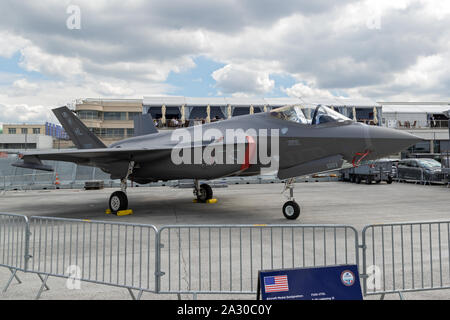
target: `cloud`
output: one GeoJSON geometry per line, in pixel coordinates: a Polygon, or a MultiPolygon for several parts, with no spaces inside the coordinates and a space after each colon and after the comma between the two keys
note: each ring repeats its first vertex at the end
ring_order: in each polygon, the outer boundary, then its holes
{"type": "Polygon", "coordinates": [[[330,91],[322,89],[314,88],[314,85],[310,84],[309,85],[301,83],[298,83],[293,86],[289,88],[287,88],[283,90],[288,96],[293,97],[297,97],[307,99],[331,99],[335,97],[330,91]]]}
{"type": "Polygon", "coordinates": [[[55,55],[47,53],[35,46],[27,46],[21,50],[22,59],[19,64],[22,68],[28,71],[32,71],[42,73],[47,75],[68,78],[84,74],[81,60],[76,58],[70,58],[60,55],[55,55]]]}
{"type": "Polygon", "coordinates": [[[22,79],[15,80],[12,85],[12,89],[10,95],[16,95],[14,96],[25,95],[33,95],[37,93],[39,89],[39,85],[38,84],[29,82],[27,79],[22,78],[22,79]]]}
{"type": "MultiPolygon", "coordinates": [[[[444,1],[424,0],[373,1],[369,0],[335,2],[330,0],[303,1],[237,0],[194,1],[176,0],[76,1],[81,11],[81,30],[69,30],[66,26],[68,1],[44,0],[40,1],[0,1],[0,12],[5,13],[0,21],[0,57],[7,60],[19,54],[19,64],[24,73],[0,70],[0,102],[4,108],[27,105],[56,106],[75,98],[92,97],[128,97],[141,98],[146,95],[171,93],[172,85],[166,82],[171,73],[184,73],[200,66],[196,65],[197,57],[203,56],[221,66],[210,75],[215,82],[216,95],[249,96],[262,96],[272,94],[278,86],[275,75],[284,74],[297,83],[281,91],[288,95],[317,96],[361,96],[379,100],[400,99],[447,99],[450,85],[450,67],[447,62],[450,57],[450,4],[444,1]],[[30,78],[29,73],[41,75],[41,79],[30,78]]],[[[208,81],[204,81],[206,94],[212,92],[208,81]]]]}
{"type": "Polygon", "coordinates": [[[10,105],[0,104],[0,123],[4,124],[9,123],[43,123],[47,121],[52,121],[50,114],[50,106],[37,105],[33,106],[25,104],[10,105]]]}
{"type": "Polygon", "coordinates": [[[104,82],[100,82],[99,85],[98,91],[102,94],[108,96],[129,96],[133,94],[134,94],[134,90],[125,86],[114,85],[110,83],[104,82]]]}
{"type": "Polygon", "coordinates": [[[217,85],[216,85],[222,94],[231,94],[237,96],[259,95],[261,96],[270,92],[274,87],[274,81],[269,78],[269,74],[267,72],[248,69],[246,66],[232,65],[227,65],[217,70],[212,73],[212,78],[216,81],[217,85]]]}

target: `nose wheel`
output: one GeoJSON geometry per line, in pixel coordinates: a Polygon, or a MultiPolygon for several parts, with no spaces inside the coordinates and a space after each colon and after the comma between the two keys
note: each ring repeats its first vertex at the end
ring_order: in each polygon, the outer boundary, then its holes
{"type": "Polygon", "coordinates": [[[285,186],[283,192],[284,193],[288,191],[289,191],[289,194],[287,195],[288,201],[283,205],[282,210],[283,214],[286,219],[293,220],[297,219],[300,215],[301,212],[299,204],[295,201],[293,194],[294,186],[294,182],[295,178],[291,178],[287,180],[286,179],[285,186]]]}
{"type": "Polygon", "coordinates": [[[125,210],[128,208],[128,199],[126,193],[122,191],[117,191],[113,193],[112,193],[109,200],[109,207],[112,212],[116,212],[120,211],[125,210]]]}
{"type": "Polygon", "coordinates": [[[128,198],[126,193],[128,177],[132,174],[135,163],[134,161],[130,161],[127,173],[125,177],[121,179],[121,189],[120,191],[116,191],[112,193],[109,199],[109,208],[112,212],[116,213],[119,211],[127,210],[128,208],[128,198]]]}
{"type": "Polygon", "coordinates": [[[300,207],[297,202],[293,201],[287,201],[283,206],[282,210],[283,214],[286,219],[293,220],[297,219],[300,215],[300,207]]]}

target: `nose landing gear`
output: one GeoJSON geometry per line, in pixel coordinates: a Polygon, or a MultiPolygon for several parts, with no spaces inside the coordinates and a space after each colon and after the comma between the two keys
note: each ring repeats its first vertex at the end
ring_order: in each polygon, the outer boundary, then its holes
{"type": "Polygon", "coordinates": [[[116,213],[119,211],[127,210],[128,208],[128,198],[126,193],[127,185],[127,181],[129,176],[133,171],[134,165],[134,161],[130,161],[128,169],[127,174],[124,178],[121,179],[121,189],[120,191],[116,191],[112,193],[109,199],[109,207],[111,211],[116,213]]]}
{"type": "Polygon", "coordinates": [[[300,215],[300,208],[299,204],[295,201],[293,194],[294,186],[294,182],[295,178],[288,178],[290,179],[286,180],[285,185],[283,192],[289,191],[289,195],[287,197],[288,201],[284,204],[282,210],[283,214],[286,219],[293,220],[297,219],[300,215]]]}

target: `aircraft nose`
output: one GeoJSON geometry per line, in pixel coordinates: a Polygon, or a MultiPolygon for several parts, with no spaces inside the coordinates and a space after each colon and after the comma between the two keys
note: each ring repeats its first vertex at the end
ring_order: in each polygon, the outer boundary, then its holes
{"type": "Polygon", "coordinates": [[[416,136],[407,132],[399,130],[387,128],[374,126],[368,126],[368,135],[371,146],[369,148],[380,157],[382,157],[398,153],[419,142],[424,140],[416,136]]]}

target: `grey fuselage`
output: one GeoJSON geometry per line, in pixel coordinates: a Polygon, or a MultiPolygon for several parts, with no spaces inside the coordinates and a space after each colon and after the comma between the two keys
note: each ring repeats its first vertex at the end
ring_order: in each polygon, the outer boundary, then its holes
{"type": "MultiPolygon", "coordinates": [[[[185,179],[214,179],[229,176],[245,176],[261,174],[261,168],[269,166],[262,163],[257,155],[252,162],[223,164],[217,163],[184,163],[178,164],[173,162],[173,150],[180,146],[180,140],[176,138],[180,133],[194,137],[200,130],[204,133],[210,131],[215,132],[214,138],[208,139],[201,138],[190,144],[182,144],[183,148],[190,149],[193,155],[199,147],[203,152],[207,146],[218,141],[223,143],[224,156],[236,159],[236,151],[231,155],[226,153],[226,145],[233,144],[237,146],[238,142],[226,139],[228,130],[243,131],[246,137],[251,136],[245,143],[245,148],[247,156],[250,148],[259,150],[261,139],[260,133],[265,131],[270,138],[272,129],[278,132],[279,138],[278,178],[287,178],[322,171],[326,168],[331,169],[340,167],[343,161],[352,162],[363,154],[366,160],[376,159],[397,153],[421,140],[410,134],[397,130],[362,124],[348,120],[343,122],[334,122],[319,124],[303,124],[276,118],[268,112],[236,117],[230,119],[187,128],[165,131],[131,138],[114,143],[108,148],[143,149],[145,150],[134,155],[131,160],[135,161],[135,168],[130,178],[140,183],[162,180],[185,179]]],[[[105,171],[111,173],[112,178],[118,178],[122,173],[115,173],[113,167],[105,166],[99,166],[105,171]]],[[[268,150],[268,156],[272,149],[269,143],[268,150]]]]}

